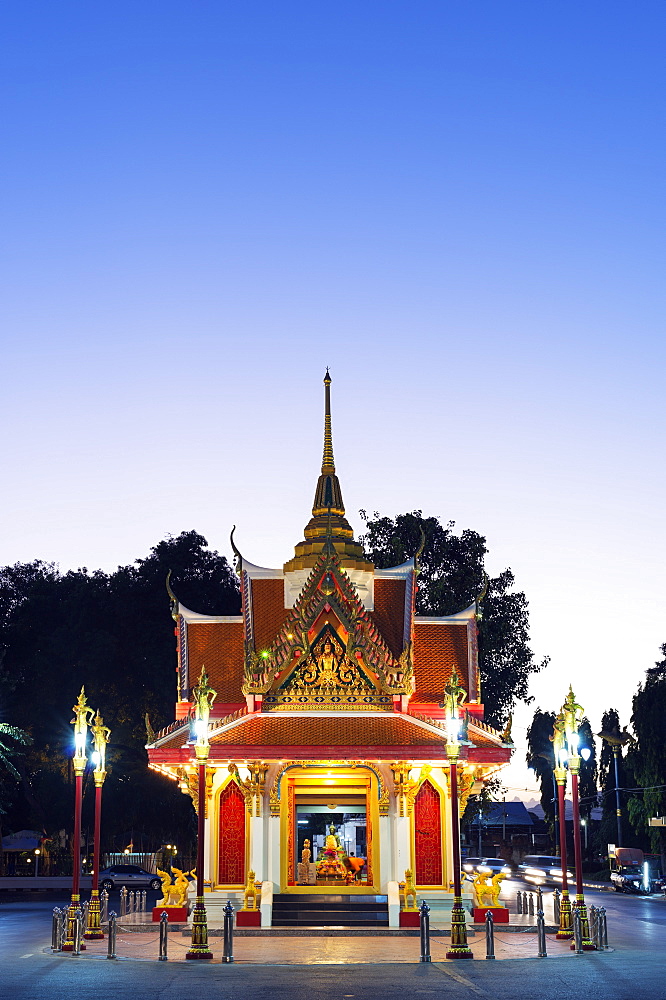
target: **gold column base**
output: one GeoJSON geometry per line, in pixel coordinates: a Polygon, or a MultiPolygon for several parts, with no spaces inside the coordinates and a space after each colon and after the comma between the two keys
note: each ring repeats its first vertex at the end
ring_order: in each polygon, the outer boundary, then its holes
{"type": "Polygon", "coordinates": [[[571,904],[568,890],[563,890],[560,905],[560,918],[559,929],[556,935],[556,939],[561,940],[571,940],[573,937],[573,922],[571,904]]]}
{"type": "MultiPolygon", "coordinates": [[[[79,907],[80,901],[80,894],[72,894],[70,904],[68,908],[66,937],[62,945],[62,951],[74,951],[74,932],[76,917],[76,912],[79,907]]],[[[81,950],[85,950],[86,946],[82,941],[81,946],[81,950]]]]}
{"type": "Polygon", "coordinates": [[[91,897],[88,910],[87,925],[83,936],[85,940],[100,940],[104,939],[104,933],[101,927],[101,916],[99,890],[92,890],[91,897]]]}
{"type": "Polygon", "coordinates": [[[459,896],[454,896],[454,904],[451,911],[451,947],[446,953],[446,959],[469,959],[473,958],[473,954],[467,943],[467,935],[465,911],[462,905],[462,898],[459,896]]]}
{"type": "MultiPolygon", "coordinates": [[[[590,937],[588,914],[586,905],[582,894],[576,896],[573,906],[577,909],[580,915],[580,920],[582,943],[582,947],[584,951],[588,951],[597,950],[596,946],[590,937]]],[[[575,943],[572,942],[571,949],[575,950],[575,943]]]]}
{"type": "Polygon", "coordinates": [[[186,954],[186,959],[197,960],[209,960],[213,959],[213,955],[208,946],[207,917],[203,896],[197,896],[193,913],[191,947],[186,954]]]}

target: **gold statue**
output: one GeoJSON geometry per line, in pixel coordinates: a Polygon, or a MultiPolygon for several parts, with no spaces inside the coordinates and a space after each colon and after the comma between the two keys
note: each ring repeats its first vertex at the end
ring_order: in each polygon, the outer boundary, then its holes
{"type": "Polygon", "coordinates": [[[483,908],[484,906],[499,907],[499,899],[501,888],[500,882],[506,878],[506,874],[500,872],[492,876],[490,885],[487,884],[487,874],[480,873],[475,876],[473,880],[473,888],[475,900],[475,904],[477,908],[483,908]]]}
{"type": "Polygon", "coordinates": [[[160,877],[162,882],[162,898],[156,902],[156,907],[177,907],[182,908],[187,905],[187,896],[190,885],[189,878],[195,875],[196,869],[186,873],[181,870],[174,867],[173,871],[177,877],[176,877],[172,884],[172,877],[170,873],[157,869],[157,873],[160,877]]]}
{"type": "Polygon", "coordinates": [[[311,851],[310,849],[311,843],[309,839],[305,839],[301,856],[301,861],[303,865],[309,865],[311,857],[311,851]]]}
{"type": "Polygon", "coordinates": [[[244,891],[244,900],[242,909],[246,911],[249,910],[256,910],[260,900],[260,891],[261,883],[256,881],[255,872],[251,869],[248,874],[247,882],[244,891]]]}
{"type": "Polygon", "coordinates": [[[414,911],[418,910],[417,901],[416,889],[413,877],[413,873],[410,868],[405,871],[405,883],[400,883],[402,902],[402,909],[406,911],[414,911]]]}

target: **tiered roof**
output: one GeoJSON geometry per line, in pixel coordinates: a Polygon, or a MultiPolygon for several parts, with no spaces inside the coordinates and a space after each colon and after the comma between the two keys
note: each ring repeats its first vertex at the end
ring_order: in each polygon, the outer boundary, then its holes
{"type": "MultiPolygon", "coordinates": [[[[191,708],[191,692],[205,667],[217,697],[211,715],[211,759],[283,758],[314,759],[325,757],[444,759],[444,734],[439,722],[443,690],[455,670],[467,692],[471,735],[462,755],[491,762],[508,759],[510,752],[499,733],[482,724],[476,639],[476,606],[449,617],[422,617],[414,614],[417,573],[416,559],[388,570],[377,570],[366,559],[347,522],[333,457],[330,409],[330,377],[327,371],[323,462],[310,521],[292,559],[281,569],[264,569],[245,560],[234,544],[241,581],[242,615],[229,617],[202,616],[176,604],[179,682],[178,718],[186,720],[191,708]]],[[[162,735],[148,749],[152,761],[178,763],[191,757],[188,722],[162,735]]]]}

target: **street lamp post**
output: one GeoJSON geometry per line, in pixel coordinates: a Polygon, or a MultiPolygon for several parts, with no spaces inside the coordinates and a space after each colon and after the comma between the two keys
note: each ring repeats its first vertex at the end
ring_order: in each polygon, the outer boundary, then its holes
{"type": "Polygon", "coordinates": [[[97,710],[91,729],[93,736],[94,748],[92,759],[94,767],[95,795],[94,842],[92,886],[91,897],[88,912],[87,925],[84,938],[88,940],[103,939],[104,935],[101,925],[100,914],[99,881],[101,830],[101,814],[102,788],[106,775],[105,760],[106,746],[109,739],[110,729],[103,724],[103,719],[97,710]]]}
{"type": "MultiPolygon", "coordinates": [[[[579,912],[583,950],[597,950],[590,937],[587,909],[584,899],[582,880],[582,854],[580,824],[579,791],[579,777],[581,758],[579,751],[579,728],[583,712],[582,707],[576,703],[574,694],[571,686],[558,719],[562,720],[565,738],[568,750],[567,765],[571,774],[572,784],[573,831],[576,883],[576,893],[575,908],[579,912]]],[[[570,946],[575,949],[575,942],[570,946]]]]}
{"type": "Polygon", "coordinates": [[[560,922],[558,931],[556,935],[557,939],[573,939],[572,913],[568,885],[566,831],[565,802],[566,772],[566,764],[567,752],[564,744],[563,721],[562,712],[556,720],[552,738],[555,763],[554,776],[557,787],[557,808],[559,823],[559,833],[562,882],[560,908],[560,922]]]}
{"type": "Polygon", "coordinates": [[[204,903],[204,849],[206,798],[206,766],[210,748],[208,736],[209,717],[211,708],[217,693],[209,686],[207,672],[203,668],[199,681],[193,692],[195,709],[194,728],[196,738],[195,745],[195,754],[198,767],[198,822],[197,865],[196,874],[197,878],[196,899],[193,913],[191,946],[186,955],[186,959],[212,959],[213,955],[208,946],[207,915],[204,903]]]}
{"type": "Polygon", "coordinates": [[[618,848],[622,846],[622,816],[620,792],[619,777],[619,759],[621,748],[620,746],[614,745],[612,748],[613,752],[614,762],[615,791],[616,807],[616,816],[617,832],[616,839],[618,848]]]}
{"type": "Polygon", "coordinates": [[[457,769],[460,752],[460,742],[461,726],[460,707],[466,698],[466,692],[459,682],[458,674],[455,670],[445,690],[444,706],[446,713],[446,750],[449,762],[453,875],[454,897],[451,913],[451,946],[445,957],[449,959],[468,959],[474,956],[468,945],[465,912],[462,904],[459,815],[458,800],[458,778],[457,769]]]}
{"type": "MultiPolygon", "coordinates": [[[[87,730],[92,709],[87,706],[83,685],[78,699],[73,709],[75,716],[73,720],[75,751],[73,757],[73,764],[75,776],[75,794],[72,889],[70,905],[68,909],[66,935],[62,947],[62,951],[73,951],[76,922],[76,914],[80,901],[80,876],[81,822],[83,778],[87,760],[86,756],[87,730]]],[[[80,948],[86,948],[82,943],[80,948]]]]}

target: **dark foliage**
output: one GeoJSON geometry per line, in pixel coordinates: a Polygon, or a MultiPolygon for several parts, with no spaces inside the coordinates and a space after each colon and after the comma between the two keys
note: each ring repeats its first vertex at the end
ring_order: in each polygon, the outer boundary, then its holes
{"type": "MultiPolygon", "coordinates": [[[[426,615],[449,615],[460,611],[474,603],[484,585],[484,557],[487,551],[485,538],[469,528],[456,535],[453,522],[444,526],[437,517],[424,517],[421,511],[398,515],[393,519],[375,514],[370,518],[365,511],[360,511],[366,527],[361,541],[369,558],[381,569],[404,562],[416,553],[424,536],[416,603],[418,613],[426,615]]],[[[482,606],[483,614],[479,628],[479,650],[483,700],[486,708],[486,721],[502,728],[518,699],[529,703],[528,686],[530,675],[544,667],[549,659],[537,663],[529,646],[529,624],[528,603],[524,592],[513,590],[514,576],[509,568],[490,580],[482,606]]]]}
{"type": "Polygon", "coordinates": [[[145,713],[156,730],[172,721],[176,690],[174,625],[165,586],[167,571],[172,570],[171,584],[181,601],[199,612],[218,614],[238,614],[240,601],[236,577],[225,558],[208,549],[204,538],[192,530],[158,543],[147,556],[110,574],[82,569],[61,574],[56,567],[39,561],[0,569],[0,716],[28,731],[34,742],[18,763],[23,791],[7,818],[7,826],[38,828],[49,834],[68,828],[71,822],[71,708],[83,684],[90,704],[101,711],[112,732],[105,789],[105,831],[111,841],[130,825],[152,837],[172,839],[191,830],[191,803],[167,780],[147,770],[145,713]]]}

